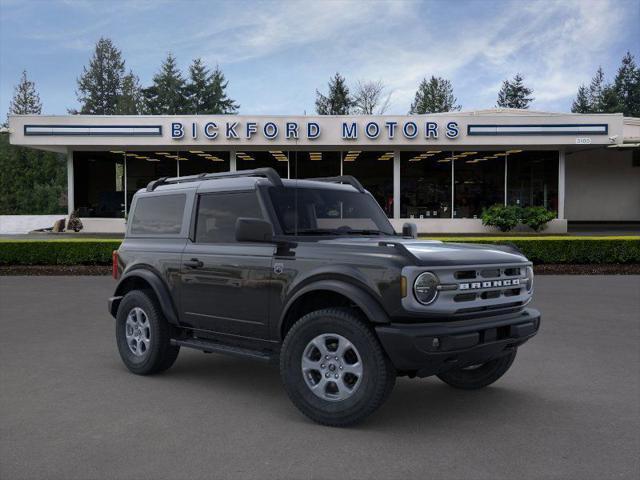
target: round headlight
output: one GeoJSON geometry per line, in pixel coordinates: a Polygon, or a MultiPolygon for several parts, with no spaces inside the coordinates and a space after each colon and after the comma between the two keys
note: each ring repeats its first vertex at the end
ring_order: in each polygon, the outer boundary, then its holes
{"type": "Polygon", "coordinates": [[[527,284],[527,292],[531,293],[533,290],[534,278],[534,274],[533,269],[530,265],[526,270],[527,284]]]}
{"type": "Polygon", "coordinates": [[[414,284],[414,294],[416,298],[421,304],[426,305],[431,304],[436,299],[438,292],[437,288],[439,284],[439,280],[437,276],[430,272],[424,272],[417,277],[414,284]]]}

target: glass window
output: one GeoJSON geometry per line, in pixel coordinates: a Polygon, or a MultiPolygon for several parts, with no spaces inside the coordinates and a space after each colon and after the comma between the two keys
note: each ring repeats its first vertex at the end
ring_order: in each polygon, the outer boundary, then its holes
{"type": "Polygon", "coordinates": [[[376,234],[380,232],[387,234],[394,234],[393,229],[387,218],[371,196],[359,192],[330,188],[323,189],[309,188],[273,187],[268,190],[282,230],[286,234],[333,235],[358,233],[367,234],[376,234]]]}
{"type": "Polygon", "coordinates": [[[507,181],[508,189],[508,203],[525,207],[530,206],[543,206],[550,210],[557,211],[558,201],[558,151],[525,151],[513,150],[508,153],[507,181]]]}
{"type": "Polygon", "coordinates": [[[373,195],[388,217],[393,216],[393,151],[355,151],[343,152],[343,175],[351,175],[358,179],[365,188],[373,195]]]}
{"type": "Polygon", "coordinates": [[[296,178],[300,179],[309,178],[340,176],[340,152],[319,151],[309,152],[291,151],[289,154],[291,165],[291,178],[296,178]]]}
{"type": "Polygon", "coordinates": [[[168,152],[177,163],[177,176],[183,176],[196,175],[202,173],[213,173],[226,172],[230,170],[229,152],[218,152],[206,150],[190,150],[192,151],[168,152]]]}
{"type": "Polygon", "coordinates": [[[483,209],[496,204],[504,204],[505,158],[506,152],[470,151],[454,152],[454,205],[454,218],[480,218],[483,209]]]}
{"type": "Polygon", "coordinates": [[[81,217],[123,218],[125,202],[124,191],[124,157],[123,153],[80,151],[73,154],[74,164],[74,201],[81,217]]]}
{"type": "Polygon", "coordinates": [[[138,199],[136,205],[131,221],[131,234],[154,234],[158,235],[167,234],[180,234],[183,219],[186,196],[185,194],[172,194],[168,195],[145,196],[138,199]]]}
{"type": "Polygon", "coordinates": [[[427,150],[416,152],[401,152],[401,218],[451,218],[451,196],[452,152],[436,150],[427,150]]]}
{"type": "Polygon", "coordinates": [[[236,153],[236,166],[237,170],[244,170],[268,167],[272,167],[277,171],[281,178],[289,178],[289,152],[277,150],[279,151],[241,151],[236,153]]]}
{"type": "Polygon", "coordinates": [[[258,218],[263,218],[256,191],[246,192],[215,194],[204,194],[200,196],[196,224],[196,243],[235,243],[235,235],[236,221],[239,217],[258,218]]]}

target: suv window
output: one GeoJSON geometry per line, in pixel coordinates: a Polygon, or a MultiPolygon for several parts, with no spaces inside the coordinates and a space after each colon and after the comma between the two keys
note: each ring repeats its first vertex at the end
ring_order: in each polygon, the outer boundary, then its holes
{"type": "Polygon", "coordinates": [[[179,234],[181,230],[186,199],[186,194],[173,194],[169,195],[146,196],[138,199],[131,220],[131,234],[153,234],[157,235],[168,234],[179,234]]]}
{"type": "Polygon", "coordinates": [[[195,238],[197,243],[235,243],[235,227],[237,217],[263,218],[255,190],[250,192],[204,194],[200,195],[198,207],[195,238]]]}

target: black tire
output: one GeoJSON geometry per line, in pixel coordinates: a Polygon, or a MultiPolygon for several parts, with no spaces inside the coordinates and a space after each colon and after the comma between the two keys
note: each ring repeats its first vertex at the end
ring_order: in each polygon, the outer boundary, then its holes
{"type": "Polygon", "coordinates": [[[396,372],[371,329],[357,313],[347,308],[331,308],[311,312],[298,321],[287,334],[281,349],[280,362],[280,371],[285,390],[296,407],[310,419],[324,425],[342,427],[354,424],[361,421],[380,407],[390,394],[395,383],[396,372]],[[356,389],[347,398],[336,401],[326,400],[313,393],[303,375],[301,364],[303,355],[310,341],[323,334],[335,334],[346,338],[356,349],[361,358],[363,373],[356,389]]]}
{"type": "Polygon", "coordinates": [[[511,353],[489,361],[477,367],[470,367],[450,370],[437,375],[440,380],[455,388],[469,390],[481,389],[493,383],[503,376],[509,369],[515,360],[517,349],[514,349],[511,353]]]}
{"type": "Polygon", "coordinates": [[[126,294],[119,305],[116,318],[116,339],[119,352],[124,363],[131,372],[141,375],[149,375],[161,372],[171,367],[177,358],[180,347],[170,345],[170,326],[165,318],[152,293],[144,290],[133,290],[126,294]],[[129,346],[126,336],[126,324],[128,315],[136,308],[142,309],[150,325],[149,334],[149,348],[141,355],[136,355],[129,346]]]}

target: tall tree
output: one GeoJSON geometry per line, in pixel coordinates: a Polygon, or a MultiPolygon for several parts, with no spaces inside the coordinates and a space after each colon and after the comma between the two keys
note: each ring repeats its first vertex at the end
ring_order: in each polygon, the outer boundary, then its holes
{"type": "Polygon", "coordinates": [[[329,90],[326,96],[316,90],[316,110],[319,115],[346,115],[350,113],[354,105],[354,101],[351,97],[345,79],[338,73],[328,81],[329,90]]]}
{"type": "Polygon", "coordinates": [[[122,87],[122,82],[125,75],[125,62],[122,57],[121,51],[116,47],[110,39],[102,37],[98,41],[88,67],[83,67],[83,73],[77,81],[78,85],[77,98],[81,105],[79,113],[86,114],[111,115],[117,113],[117,106],[122,87]]]}
{"type": "Polygon", "coordinates": [[[189,69],[189,80],[185,88],[190,113],[197,114],[232,114],[237,113],[239,106],[236,102],[227,96],[226,91],[228,84],[223,73],[217,65],[215,69],[211,74],[199,57],[193,61],[189,69]]]}
{"type": "Polygon", "coordinates": [[[499,107],[506,108],[527,109],[533,100],[531,96],[533,89],[529,88],[524,85],[524,79],[519,73],[514,76],[513,80],[505,80],[502,85],[501,89],[498,94],[497,105],[499,107]]]}
{"type": "Polygon", "coordinates": [[[623,58],[614,81],[613,87],[616,93],[619,103],[625,116],[629,116],[640,117],[640,70],[636,65],[634,57],[629,51],[623,58]]]}
{"type": "Polygon", "coordinates": [[[354,100],[354,109],[355,113],[366,115],[379,114],[384,114],[389,106],[391,93],[386,94],[386,88],[382,80],[376,81],[358,81],[355,91],[354,100]]]}
{"type": "Polygon", "coordinates": [[[576,113],[591,113],[591,105],[590,101],[589,92],[587,88],[583,85],[581,85],[578,90],[576,98],[572,103],[571,112],[576,113]]]}
{"type": "Polygon", "coordinates": [[[428,81],[425,77],[421,82],[416,93],[409,112],[411,114],[422,114],[442,112],[457,111],[461,109],[461,106],[457,104],[457,100],[453,93],[453,87],[449,80],[439,77],[432,76],[428,81]]]}
{"type": "Polygon", "coordinates": [[[42,108],[42,104],[39,96],[36,90],[34,82],[29,80],[28,79],[26,70],[23,70],[20,81],[14,90],[14,95],[10,103],[9,109],[9,113],[18,115],[31,114],[41,114],[42,108]]]}
{"type": "Polygon", "coordinates": [[[178,68],[175,58],[170,52],[163,62],[160,70],[153,78],[153,85],[143,91],[146,102],[146,107],[151,114],[180,114],[188,112],[188,103],[185,90],[186,84],[181,72],[178,68]]]}
{"type": "Polygon", "coordinates": [[[604,72],[601,66],[599,66],[589,85],[589,100],[591,113],[600,113],[604,112],[604,94],[607,87],[604,72]]]}
{"type": "Polygon", "coordinates": [[[116,109],[117,114],[128,115],[138,115],[144,113],[144,99],[142,93],[142,91],[138,77],[130,71],[128,74],[123,77],[120,94],[117,100],[116,109]]]}

